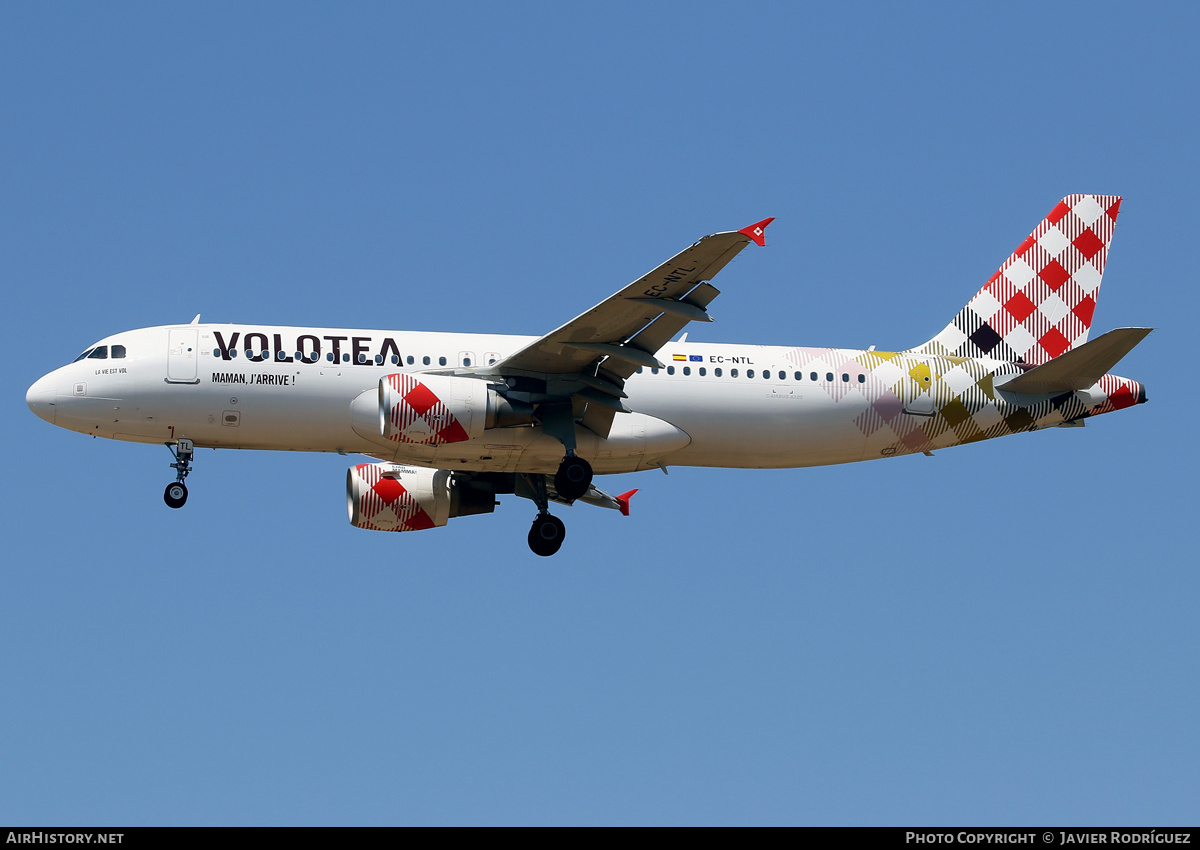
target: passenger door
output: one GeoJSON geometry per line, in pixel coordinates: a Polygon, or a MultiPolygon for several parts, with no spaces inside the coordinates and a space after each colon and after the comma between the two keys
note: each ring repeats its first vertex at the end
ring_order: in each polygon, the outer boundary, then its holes
{"type": "Polygon", "coordinates": [[[198,373],[198,329],[191,327],[169,329],[167,372],[167,383],[199,384],[198,373]]]}

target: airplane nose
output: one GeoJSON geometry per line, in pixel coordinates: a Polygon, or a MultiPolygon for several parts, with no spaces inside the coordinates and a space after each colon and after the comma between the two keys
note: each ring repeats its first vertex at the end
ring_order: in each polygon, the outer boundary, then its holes
{"type": "Polygon", "coordinates": [[[28,390],[26,396],[26,402],[29,408],[39,417],[53,424],[55,424],[57,395],[53,382],[48,380],[49,376],[44,376],[34,383],[28,390]]]}

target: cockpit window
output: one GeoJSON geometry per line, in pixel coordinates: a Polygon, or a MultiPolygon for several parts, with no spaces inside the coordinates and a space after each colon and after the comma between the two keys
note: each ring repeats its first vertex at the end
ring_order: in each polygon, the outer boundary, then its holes
{"type": "Polygon", "coordinates": [[[111,357],[114,359],[122,359],[126,357],[126,348],[122,345],[113,345],[111,348],[111,357]]]}
{"type": "Polygon", "coordinates": [[[89,348],[79,355],[73,362],[77,362],[88,357],[94,349],[93,348],[89,348]]]}
{"type": "Polygon", "coordinates": [[[88,355],[88,359],[107,359],[108,355],[108,346],[96,346],[88,355]]]}

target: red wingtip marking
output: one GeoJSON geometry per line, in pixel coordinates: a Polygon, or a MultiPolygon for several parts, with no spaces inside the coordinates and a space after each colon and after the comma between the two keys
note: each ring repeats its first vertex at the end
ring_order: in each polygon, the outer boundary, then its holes
{"type": "Polygon", "coordinates": [[[765,229],[774,219],[774,217],[770,217],[759,222],[737,231],[741,234],[746,236],[760,246],[765,246],[765,229]]]}
{"type": "Polygon", "coordinates": [[[639,490],[636,488],[616,497],[620,511],[625,516],[629,516],[630,512],[629,503],[630,498],[639,490]]]}

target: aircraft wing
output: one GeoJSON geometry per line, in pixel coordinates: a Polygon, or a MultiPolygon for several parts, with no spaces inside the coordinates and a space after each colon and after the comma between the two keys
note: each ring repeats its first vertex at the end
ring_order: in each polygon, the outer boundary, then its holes
{"type": "Polygon", "coordinates": [[[752,241],[763,246],[765,229],[774,219],[769,218],[743,229],[709,235],[594,307],[498,363],[490,371],[506,375],[556,376],[583,373],[620,384],[640,366],[661,366],[653,355],[690,321],[713,321],[705,309],[720,291],[707,282],[752,241]]]}

